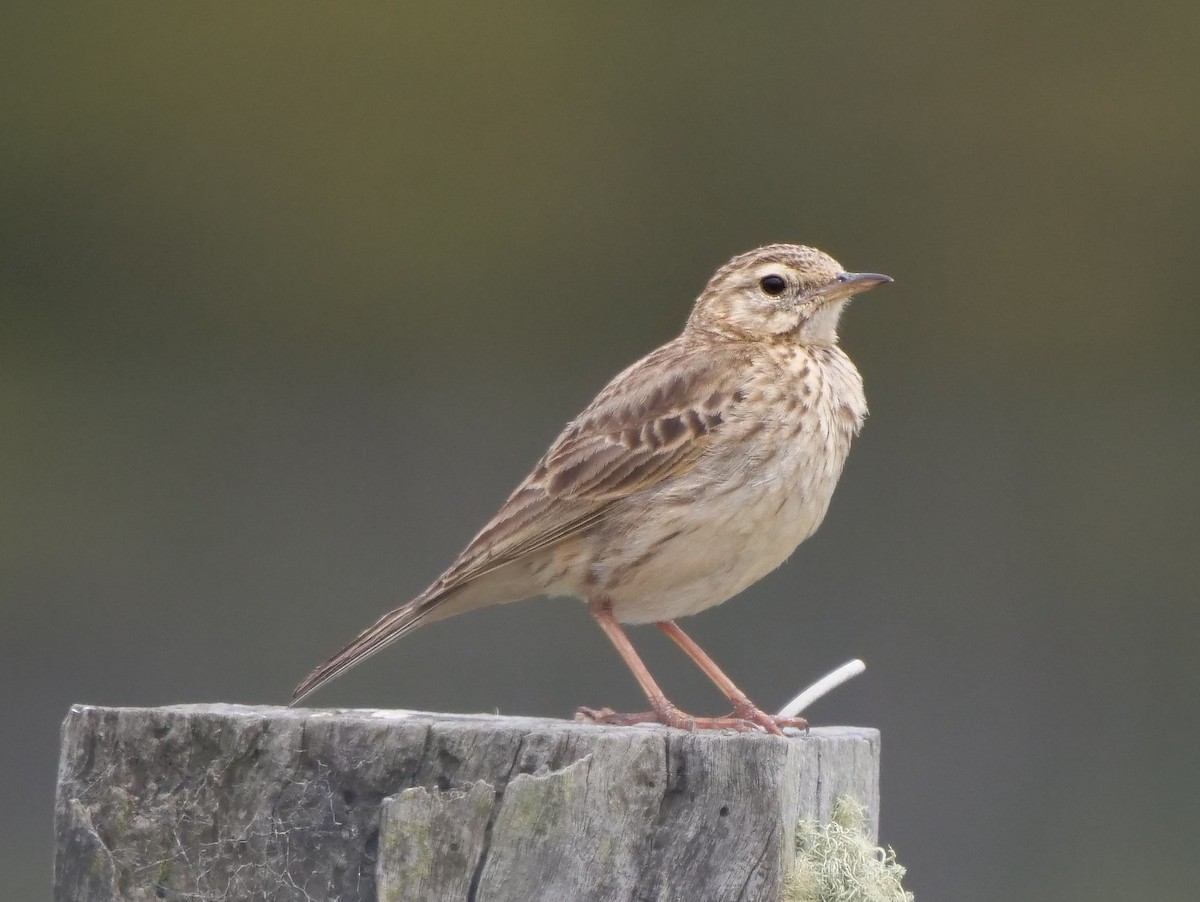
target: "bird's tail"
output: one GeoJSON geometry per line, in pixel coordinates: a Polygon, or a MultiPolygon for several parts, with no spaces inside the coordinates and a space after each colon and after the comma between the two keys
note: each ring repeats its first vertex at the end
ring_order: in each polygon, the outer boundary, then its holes
{"type": "Polygon", "coordinates": [[[375,624],[363,632],[343,648],[308,674],[293,692],[290,706],[294,706],[308,695],[354,666],[397,640],[422,623],[449,599],[453,592],[439,591],[432,587],[413,600],[381,617],[375,624]]]}

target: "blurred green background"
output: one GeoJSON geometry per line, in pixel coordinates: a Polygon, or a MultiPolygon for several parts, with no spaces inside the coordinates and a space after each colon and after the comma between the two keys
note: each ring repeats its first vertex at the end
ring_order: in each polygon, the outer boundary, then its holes
{"type": "MultiPolygon", "coordinates": [[[[710,272],[732,255],[771,240],[817,244],[854,269],[892,273],[897,283],[857,301],[843,322],[844,344],[863,372],[873,412],[822,529],[780,572],[686,625],[753,697],[773,708],[838,662],[861,655],[869,672],[812,709],[813,721],[877,725],[884,732],[883,840],[896,846],[919,899],[1013,900],[1196,899],[1199,525],[1200,7],[1193,3],[956,3],[657,5],[8,4],[0,36],[3,107],[0,135],[0,686],[7,720],[0,750],[0,873],[12,900],[48,897],[57,728],[70,703],[279,702],[318,659],[432,579],[485,520],[562,426],[614,372],[677,332],[710,272]]],[[[465,616],[424,629],[322,692],[314,703],[569,716],[577,704],[640,705],[636,685],[577,603],[541,600],[465,616]]],[[[724,710],[708,684],[655,632],[633,634],[675,700],[701,713],[724,710]]]]}

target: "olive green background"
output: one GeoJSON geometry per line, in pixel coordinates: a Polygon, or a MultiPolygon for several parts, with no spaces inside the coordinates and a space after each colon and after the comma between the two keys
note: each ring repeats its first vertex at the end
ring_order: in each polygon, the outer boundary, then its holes
{"type": "MultiPolygon", "coordinates": [[[[844,320],[844,344],[863,372],[873,411],[822,529],[775,575],[686,625],[756,700],[774,708],[834,664],[861,655],[869,671],[813,708],[814,722],[877,725],[884,734],[882,839],[896,847],[919,899],[1009,900],[1194,899],[1198,793],[1200,390],[1200,8],[1194,3],[944,3],[631,4],[9,4],[0,16],[0,689],[5,721],[0,753],[0,880],[12,900],[48,897],[57,728],[70,703],[279,702],[318,659],[432,579],[485,520],[562,426],[620,368],[677,332],[706,277],[730,256],[770,240],[815,243],[853,269],[888,272],[897,282],[857,300],[844,320]]],[[[569,716],[577,704],[639,707],[637,687],[577,602],[545,599],[473,614],[424,629],[320,693],[314,703],[569,716]]],[[[713,690],[652,630],[633,634],[676,701],[700,713],[724,710],[713,690]]]]}

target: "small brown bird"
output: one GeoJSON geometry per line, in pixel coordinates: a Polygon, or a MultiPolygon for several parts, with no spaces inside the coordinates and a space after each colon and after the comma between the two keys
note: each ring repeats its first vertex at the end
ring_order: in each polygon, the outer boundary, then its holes
{"type": "Polygon", "coordinates": [[[837,344],[837,320],[850,297],[892,279],[884,275],[847,272],[827,254],[809,247],[777,243],[736,257],[716,272],[698,299],[682,334],[621,372],[565,430],[487,525],[442,575],[417,597],[388,614],[308,675],[295,691],[292,704],[418,626],[477,608],[541,594],[579,596],[631,669],[653,710],[639,715],[581,708],[579,717],[605,723],[657,722],[680,728],[764,729],[779,735],[782,726],[805,726],[802,718],[775,718],[761,711],[673,621],[727,600],[779,566],[822,522],[854,436],[867,413],[860,374],[837,344]],[[669,702],[635,651],[621,624],[652,622],[673,639],[734,704],[731,716],[707,718],[687,716],[669,702]]]}

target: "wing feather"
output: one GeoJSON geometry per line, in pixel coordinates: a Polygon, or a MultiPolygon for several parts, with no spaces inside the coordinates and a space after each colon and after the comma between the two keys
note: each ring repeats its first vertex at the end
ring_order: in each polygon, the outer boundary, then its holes
{"type": "Polygon", "coordinates": [[[469,582],[603,523],[611,508],[622,499],[690,470],[719,438],[733,408],[740,402],[738,360],[714,348],[696,347],[697,339],[680,338],[647,356],[616,377],[566,429],[535,468],[447,571],[417,598],[389,613],[308,675],[294,693],[292,704],[436,614],[469,582]]]}
{"type": "Polygon", "coordinates": [[[699,352],[678,340],[662,347],[618,375],[564,431],[530,474],[436,584],[447,590],[578,534],[602,522],[612,503],[691,469],[718,437],[732,405],[738,400],[736,362],[699,352]]]}

